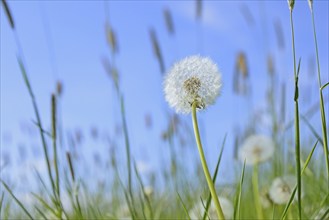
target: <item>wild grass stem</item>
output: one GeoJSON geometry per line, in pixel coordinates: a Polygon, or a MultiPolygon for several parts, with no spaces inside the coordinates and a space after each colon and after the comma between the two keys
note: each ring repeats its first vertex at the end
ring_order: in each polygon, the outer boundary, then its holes
{"type": "Polygon", "coordinates": [[[328,190],[329,192],[329,166],[328,147],[327,130],[326,123],[326,119],[324,105],[322,89],[321,77],[320,70],[320,64],[318,51],[317,38],[315,26],[314,15],[313,6],[313,2],[310,3],[310,8],[312,20],[313,33],[314,39],[316,56],[317,68],[317,72],[319,89],[320,105],[321,119],[322,135],[323,143],[323,147],[326,164],[327,171],[327,175],[328,181],[327,179],[328,190]]]}
{"type": "Polygon", "coordinates": [[[294,35],[293,16],[292,11],[293,13],[293,7],[291,7],[290,10],[290,21],[291,25],[292,43],[293,60],[294,70],[295,90],[294,100],[295,106],[295,148],[296,170],[297,182],[298,212],[298,216],[300,220],[301,218],[301,209],[302,205],[301,196],[301,189],[302,185],[301,180],[301,174],[300,153],[300,135],[299,120],[299,116],[298,95],[298,74],[296,70],[296,65],[295,48],[294,35]]]}
{"type": "MultiPolygon", "coordinates": [[[[60,202],[60,185],[58,163],[57,144],[57,119],[56,121],[57,109],[56,98],[54,94],[51,97],[51,104],[52,130],[52,136],[53,148],[53,152],[55,172],[55,183],[56,193],[58,200],[59,204],[60,202]]],[[[62,212],[60,208],[59,210],[60,218],[62,218],[62,212]]]]}

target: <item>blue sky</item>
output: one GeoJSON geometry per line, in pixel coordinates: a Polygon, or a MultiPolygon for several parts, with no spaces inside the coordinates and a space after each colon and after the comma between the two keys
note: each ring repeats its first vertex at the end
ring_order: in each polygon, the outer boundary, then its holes
{"type": "MultiPolygon", "coordinates": [[[[203,16],[200,22],[195,19],[195,1],[112,1],[105,3],[101,1],[7,1],[14,17],[17,34],[21,43],[27,69],[37,100],[45,127],[50,128],[50,94],[54,92],[56,80],[62,80],[64,87],[61,109],[64,129],[71,131],[78,128],[88,134],[92,125],[116,138],[115,125],[120,123],[120,110],[114,88],[102,65],[102,57],[110,57],[110,50],[106,42],[105,27],[105,7],[109,12],[109,20],[115,31],[118,39],[119,51],[116,61],[119,70],[121,87],[125,97],[128,124],[133,156],[136,160],[146,161],[156,168],[159,164],[161,152],[166,152],[166,147],[160,140],[161,131],[166,127],[166,111],[173,112],[165,102],[162,90],[162,77],[159,66],[153,53],[148,30],[153,27],[156,32],[164,58],[166,70],[176,61],[190,55],[197,54],[211,57],[218,65],[222,73],[224,86],[221,96],[214,106],[199,114],[205,148],[212,168],[215,161],[219,146],[225,133],[229,135],[223,166],[228,166],[232,158],[232,145],[234,138],[234,128],[245,126],[252,111],[264,108],[267,82],[266,61],[269,52],[273,55],[279,81],[287,81],[288,118],[292,118],[293,102],[293,85],[291,38],[288,6],[286,1],[205,1],[203,5],[203,16]],[[246,52],[253,92],[252,103],[232,93],[233,73],[237,54],[241,51],[246,52]],[[176,34],[172,36],[167,33],[162,11],[166,7],[171,10],[176,34]],[[277,21],[281,22],[285,45],[283,49],[278,48],[274,25],[277,21]],[[240,9],[247,6],[253,17],[253,24],[247,23],[240,9]],[[144,120],[146,114],[151,114],[153,121],[153,130],[145,129],[144,120]]],[[[22,133],[22,126],[31,125],[34,118],[33,109],[16,60],[17,48],[14,37],[1,4],[1,154],[9,154],[14,162],[20,145],[26,147],[28,153],[35,145],[41,149],[39,136],[28,137],[22,133]]],[[[296,1],[294,13],[297,58],[302,56],[300,84],[301,90],[301,108],[303,112],[318,99],[316,75],[311,76],[307,73],[309,58],[315,55],[310,13],[307,1],[296,1]],[[310,96],[311,102],[304,101],[310,96]]],[[[328,1],[314,1],[314,7],[323,82],[328,82],[328,1]]],[[[18,162],[14,164],[3,173],[14,170],[19,173],[23,166],[18,162]]],[[[91,151],[90,146],[83,146],[86,155],[91,151]]],[[[38,161],[30,152],[28,161],[38,161]]],[[[85,145],[98,145],[87,140],[85,145]]],[[[189,115],[182,117],[189,122],[189,115]]],[[[102,154],[104,149],[100,147],[98,151],[102,154]]]]}

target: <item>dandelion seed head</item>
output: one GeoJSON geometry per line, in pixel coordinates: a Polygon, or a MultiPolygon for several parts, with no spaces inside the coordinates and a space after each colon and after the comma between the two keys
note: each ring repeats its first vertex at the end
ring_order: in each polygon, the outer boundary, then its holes
{"type": "Polygon", "coordinates": [[[238,156],[240,160],[240,161],[244,162],[244,160],[246,160],[246,164],[250,165],[259,163],[264,162],[271,158],[274,152],[274,143],[271,138],[261,135],[252,135],[246,139],[242,146],[239,150],[238,156]]]}
{"type": "Polygon", "coordinates": [[[289,176],[278,177],[275,179],[273,181],[269,191],[269,195],[272,201],[276,204],[284,204],[288,202],[290,198],[292,192],[295,186],[296,182],[296,180],[295,176],[293,176],[289,175],[289,176]]]}
{"type": "MultiPolygon", "coordinates": [[[[234,212],[234,208],[231,201],[228,198],[221,196],[218,197],[225,219],[232,219],[233,217],[234,212]]],[[[205,208],[201,201],[195,205],[189,212],[191,219],[202,219],[205,208]]],[[[208,213],[209,218],[212,219],[217,219],[217,215],[216,208],[214,204],[215,203],[211,203],[208,213]]]]}
{"type": "Polygon", "coordinates": [[[220,93],[220,90],[222,86],[221,75],[215,63],[208,58],[199,56],[190,56],[176,63],[167,74],[164,80],[164,89],[165,97],[170,106],[175,109],[177,113],[182,113],[186,114],[191,112],[191,105],[194,101],[198,101],[198,108],[201,109],[213,104],[220,93]]]}

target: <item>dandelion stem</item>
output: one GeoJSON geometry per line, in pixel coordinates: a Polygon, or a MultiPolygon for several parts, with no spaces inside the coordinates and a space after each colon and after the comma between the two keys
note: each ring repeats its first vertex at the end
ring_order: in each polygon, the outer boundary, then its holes
{"type": "Polygon", "coordinates": [[[315,25],[314,18],[314,14],[312,6],[310,9],[311,10],[312,22],[314,39],[315,45],[316,55],[317,65],[318,79],[319,89],[320,105],[322,132],[323,140],[323,144],[324,154],[326,159],[326,163],[328,182],[328,191],[329,189],[329,167],[328,148],[327,131],[326,124],[326,120],[324,106],[322,88],[320,71],[320,67],[318,51],[317,39],[315,25]]]}
{"type": "Polygon", "coordinates": [[[254,196],[255,205],[256,209],[257,217],[259,219],[264,219],[262,209],[259,196],[258,176],[258,164],[256,163],[253,167],[252,183],[254,196]]]}
{"type": "Polygon", "coordinates": [[[299,117],[298,96],[298,75],[296,71],[296,63],[295,52],[294,33],[293,18],[292,13],[292,9],[290,9],[290,20],[291,24],[292,42],[292,47],[293,57],[294,69],[295,89],[295,95],[294,99],[295,105],[295,149],[296,165],[297,185],[298,193],[297,191],[298,197],[298,209],[299,219],[301,219],[301,175],[300,154],[300,136],[299,121],[299,117]]]}
{"type": "Polygon", "coordinates": [[[224,216],[223,212],[218,199],[217,194],[215,189],[214,184],[210,175],[209,171],[204,154],[202,146],[199,132],[197,119],[196,114],[196,110],[198,103],[199,102],[195,101],[192,104],[192,117],[194,132],[196,141],[198,148],[199,153],[202,165],[204,172],[208,185],[210,191],[214,201],[217,213],[218,218],[221,219],[225,219],[224,216]]]}

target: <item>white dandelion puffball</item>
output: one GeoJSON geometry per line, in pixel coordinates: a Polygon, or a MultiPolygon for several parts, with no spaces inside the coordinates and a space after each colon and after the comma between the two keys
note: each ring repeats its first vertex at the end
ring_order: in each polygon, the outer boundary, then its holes
{"type": "Polygon", "coordinates": [[[215,102],[220,92],[221,86],[222,88],[221,75],[216,64],[211,59],[197,55],[188,57],[174,64],[171,69],[165,77],[164,82],[164,89],[165,97],[170,106],[175,109],[177,113],[182,113],[186,114],[191,112],[191,106],[194,101],[198,101],[198,109],[205,108],[215,102]]]}
{"type": "MultiPolygon", "coordinates": [[[[230,200],[225,197],[219,196],[218,198],[224,215],[225,219],[232,219],[233,217],[234,212],[234,208],[230,200]]],[[[189,213],[190,216],[192,220],[198,219],[202,219],[205,210],[204,206],[201,201],[195,205],[189,213]]],[[[208,211],[208,215],[210,219],[215,219],[219,218],[217,216],[216,208],[213,202],[212,202],[208,211]]]]}
{"type": "Polygon", "coordinates": [[[273,180],[275,181],[273,181],[269,191],[269,195],[272,201],[276,204],[286,204],[289,200],[292,192],[297,182],[295,176],[293,176],[289,175],[289,176],[278,177],[273,180]]]}
{"type": "Polygon", "coordinates": [[[250,165],[255,164],[257,164],[265,161],[272,157],[272,156],[274,152],[274,143],[272,139],[266,136],[262,135],[253,135],[248,137],[240,148],[238,154],[240,161],[244,162],[244,160],[246,160],[246,164],[250,165]]]}

